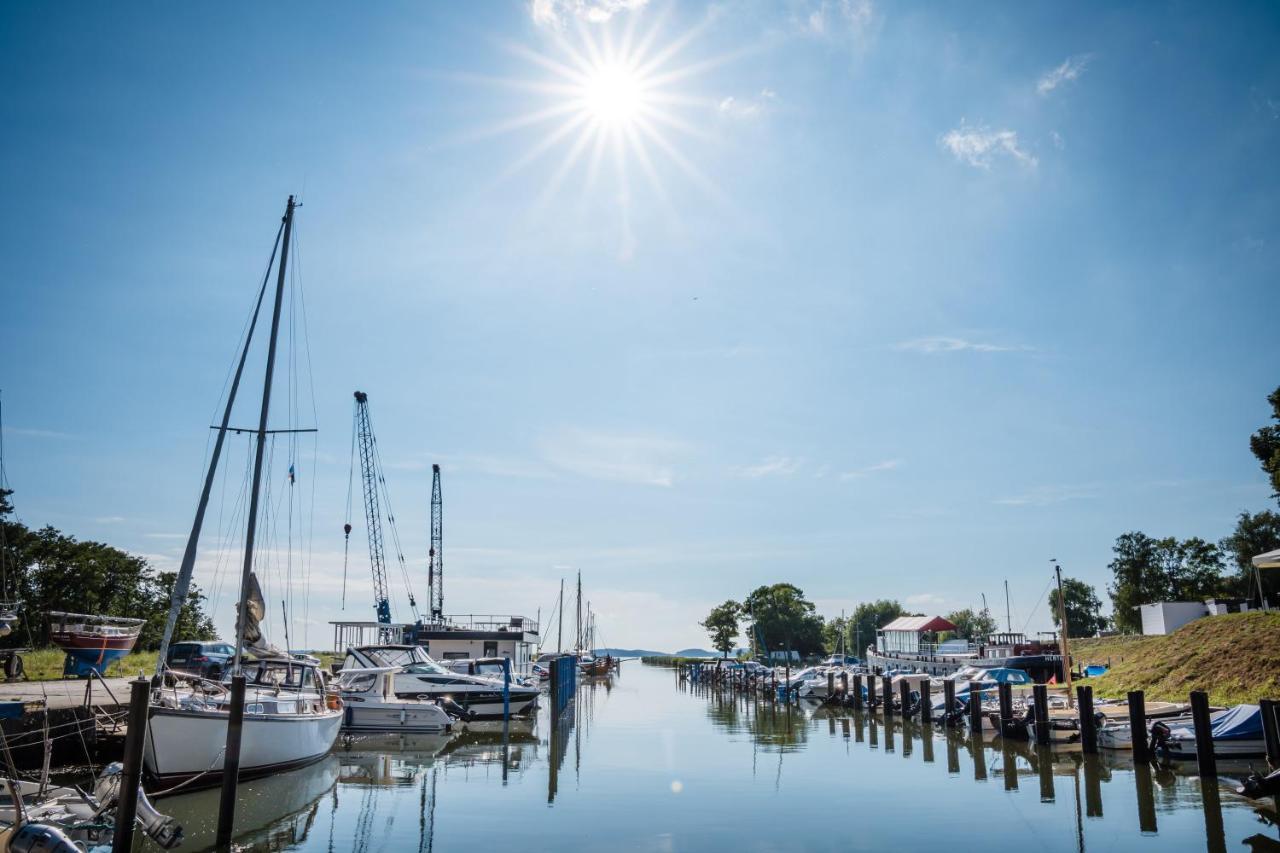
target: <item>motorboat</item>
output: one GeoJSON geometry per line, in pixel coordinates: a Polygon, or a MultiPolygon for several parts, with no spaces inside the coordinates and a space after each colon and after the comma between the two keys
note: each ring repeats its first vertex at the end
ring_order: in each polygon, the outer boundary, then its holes
{"type": "Polygon", "coordinates": [[[341,698],[343,706],[343,729],[352,732],[407,732],[438,733],[451,731],[454,720],[435,699],[402,698],[395,695],[393,684],[398,667],[343,669],[331,689],[341,698]]]}
{"type": "MultiPolygon", "coordinates": [[[[399,698],[434,699],[448,699],[465,709],[470,719],[502,719],[504,685],[501,679],[455,673],[436,662],[420,646],[388,645],[349,647],[341,670],[391,667],[397,670],[392,676],[394,695],[399,698]]],[[[512,715],[526,714],[534,710],[540,692],[538,688],[513,683],[504,688],[509,692],[509,710],[512,715]]]]}
{"type": "MultiPolygon", "coordinates": [[[[1214,755],[1221,758],[1241,758],[1265,755],[1266,749],[1264,737],[1262,713],[1258,705],[1242,704],[1211,715],[1210,722],[1214,755]]],[[[1152,739],[1160,755],[1172,760],[1191,760],[1197,757],[1195,732],[1193,724],[1187,723],[1179,725],[1172,722],[1157,721],[1152,727],[1152,739]]]]}
{"type": "MultiPolygon", "coordinates": [[[[327,695],[319,660],[304,656],[247,660],[241,665],[246,684],[239,778],[251,778],[309,764],[329,753],[345,717],[340,698],[327,695]]],[[[189,782],[188,788],[220,784],[230,702],[229,684],[203,683],[197,688],[176,687],[155,689],[144,751],[144,767],[151,778],[162,783],[189,782]]]]}
{"type": "Polygon", "coordinates": [[[50,627],[49,639],[66,653],[63,672],[64,676],[88,677],[95,675],[102,676],[110,664],[128,654],[133,649],[145,620],[141,619],[49,611],[50,627]]]}
{"type": "MultiPolygon", "coordinates": [[[[504,661],[510,660],[499,657],[490,657],[474,659],[449,659],[438,662],[444,667],[458,674],[471,675],[477,675],[502,681],[511,665],[507,663],[508,670],[504,670],[504,661]]],[[[528,686],[532,683],[527,677],[518,675],[513,671],[509,671],[512,683],[528,686]]]]}

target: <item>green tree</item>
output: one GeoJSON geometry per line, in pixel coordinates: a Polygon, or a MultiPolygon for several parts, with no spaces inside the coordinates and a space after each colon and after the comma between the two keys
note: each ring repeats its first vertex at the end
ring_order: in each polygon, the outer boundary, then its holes
{"type": "MultiPolygon", "coordinates": [[[[1280,500],[1280,423],[1263,426],[1250,437],[1250,448],[1269,478],[1273,491],[1273,497],[1280,500]]],[[[1272,408],[1272,420],[1280,422],[1280,386],[1266,398],[1272,408]]]]}
{"type": "Polygon", "coordinates": [[[996,621],[987,608],[975,612],[971,607],[947,614],[946,619],[957,626],[956,636],[967,639],[974,643],[984,643],[989,635],[995,632],[998,626],[996,621]]]}
{"type": "Polygon", "coordinates": [[[780,583],[769,586],[760,586],[749,595],[742,606],[753,623],[755,638],[764,651],[795,651],[802,655],[821,653],[823,649],[823,619],[815,614],[813,604],[806,599],[800,589],[790,583],[780,583]]]}
{"type": "Polygon", "coordinates": [[[854,653],[860,657],[864,656],[866,648],[875,642],[876,630],[899,616],[906,615],[907,612],[898,601],[888,599],[859,604],[852,614],[848,631],[849,648],[854,649],[854,653]]]}
{"type": "Polygon", "coordinates": [[[825,622],[823,634],[826,651],[832,654],[840,653],[844,649],[852,649],[852,643],[848,641],[847,631],[851,621],[844,617],[837,617],[825,622]]]}
{"type": "Polygon", "coordinates": [[[1115,628],[1124,633],[1135,633],[1141,630],[1139,606],[1162,601],[1195,600],[1230,593],[1232,584],[1223,575],[1223,556],[1219,547],[1198,538],[1180,541],[1173,537],[1156,539],[1136,531],[1120,535],[1112,549],[1115,555],[1109,566],[1114,576],[1108,590],[1113,603],[1115,628]]]}
{"type": "MultiPolygon", "coordinates": [[[[1092,637],[1107,626],[1109,619],[1100,613],[1102,603],[1096,592],[1095,588],[1082,581],[1072,578],[1063,578],[1062,591],[1069,629],[1069,637],[1092,637]]],[[[1060,627],[1058,591],[1055,587],[1049,594],[1048,603],[1053,619],[1054,625],[1060,627]]]]}
{"type": "Polygon", "coordinates": [[[1238,516],[1236,527],[1231,535],[1222,539],[1218,546],[1235,565],[1237,572],[1235,584],[1237,595],[1247,599],[1255,606],[1260,606],[1258,582],[1260,578],[1269,601],[1280,592],[1280,571],[1269,570],[1256,573],[1252,565],[1253,556],[1280,548],[1280,514],[1267,510],[1254,514],[1243,512],[1238,516]]]}
{"type": "Polygon", "coordinates": [[[700,623],[708,632],[714,649],[721,651],[725,659],[733,648],[739,633],[739,621],[742,606],[738,602],[731,600],[727,600],[722,604],[712,609],[706,619],[700,623]]]}

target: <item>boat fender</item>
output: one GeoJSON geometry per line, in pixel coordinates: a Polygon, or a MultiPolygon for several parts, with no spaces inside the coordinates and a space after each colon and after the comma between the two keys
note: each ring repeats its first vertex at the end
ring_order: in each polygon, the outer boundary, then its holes
{"type": "Polygon", "coordinates": [[[343,707],[343,700],[337,694],[326,694],[326,707],[330,710],[341,710],[343,707]]]}
{"type": "Polygon", "coordinates": [[[18,829],[8,840],[8,850],[14,853],[80,853],[80,848],[58,827],[37,823],[27,823],[18,829]]]}

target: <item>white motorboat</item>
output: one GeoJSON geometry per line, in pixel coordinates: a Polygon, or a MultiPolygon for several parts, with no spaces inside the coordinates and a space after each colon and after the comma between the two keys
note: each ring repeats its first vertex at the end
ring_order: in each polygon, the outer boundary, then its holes
{"type": "Polygon", "coordinates": [[[343,729],[354,732],[387,732],[440,733],[452,731],[453,719],[435,699],[401,698],[396,696],[393,684],[398,667],[344,668],[332,689],[341,697],[344,707],[343,729]]]}
{"type": "MultiPolygon", "coordinates": [[[[327,696],[318,660],[298,657],[249,661],[242,664],[246,683],[240,778],[250,778],[308,764],[326,755],[335,741],[344,717],[340,699],[327,696]]],[[[144,768],[153,779],[165,783],[191,780],[197,788],[220,783],[229,710],[230,690],[224,685],[215,690],[161,689],[155,692],[144,750],[144,768]]]]}
{"type": "MultiPolygon", "coordinates": [[[[393,675],[393,690],[396,697],[432,700],[448,700],[464,708],[470,719],[501,719],[503,715],[503,702],[504,685],[501,679],[464,675],[450,671],[433,660],[422,647],[406,645],[379,645],[348,648],[342,670],[391,667],[397,670],[393,675]]],[[[508,686],[510,715],[522,715],[534,711],[540,692],[537,687],[527,687],[513,682],[508,686]]]]}
{"type": "MultiPolygon", "coordinates": [[[[1258,705],[1242,704],[1211,715],[1210,722],[1214,755],[1221,758],[1242,758],[1266,755],[1266,751],[1261,710],[1258,705]]],[[[1170,760],[1194,760],[1197,756],[1194,726],[1189,722],[1179,725],[1174,721],[1158,721],[1152,728],[1152,738],[1160,754],[1170,760]]]]}

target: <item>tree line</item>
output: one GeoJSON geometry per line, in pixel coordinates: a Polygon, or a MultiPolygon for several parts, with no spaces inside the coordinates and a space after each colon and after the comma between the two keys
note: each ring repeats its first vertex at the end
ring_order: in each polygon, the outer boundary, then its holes
{"type": "MultiPolygon", "coordinates": [[[[98,541],[81,541],[50,526],[34,530],[13,518],[12,490],[0,489],[0,559],[6,581],[0,597],[20,603],[19,623],[10,635],[0,639],[0,647],[49,646],[49,622],[45,615],[50,610],[145,619],[137,645],[141,650],[159,647],[176,573],[155,571],[144,559],[98,541]]],[[[193,583],[180,615],[174,639],[215,639],[217,635],[210,617],[204,612],[205,596],[193,583]]]]}
{"type": "MultiPolygon", "coordinates": [[[[1257,575],[1252,567],[1252,556],[1280,548],[1280,514],[1265,508],[1257,513],[1240,512],[1233,532],[1215,544],[1197,537],[1181,540],[1175,537],[1155,538],[1137,530],[1121,534],[1113,545],[1112,578],[1107,590],[1114,612],[1110,618],[1101,613],[1102,601],[1094,587],[1077,578],[1063,577],[1061,593],[1055,588],[1047,599],[1055,627],[1060,627],[1060,609],[1065,610],[1070,636],[1089,637],[1109,628],[1125,633],[1141,632],[1140,605],[1162,601],[1228,597],[1248,600],[1258,607],[1264,594],[1269,600],[1280,591],[1280,572],[1257,575]]],[[[734,648],[744,626],[750,633],[748,646],[757,654],[779,652],[809,655],[846,649],[857,656],[875,640],[876,631],[895,618],[911,614],[896,600],[885,599],[859,604],[851,616],[824,620],[796,586],[787,582],[758,587],[741,602],[730,599],[712,609],[701,625],[707,630],[714,649],[727,656],[734,648]]],[[[1250,448],[1271,483],[1273,499],[1280,501],[1280,391],[1279,387],[1268,396],[1273,423],[1264,425],[1250,437],[1250,448]]],[[[944,617],[958,628],[946,635],[979,643],[998,630],[998,622],[986,607],[979,611],[968,608],[951,612],[944,617]]]]}

